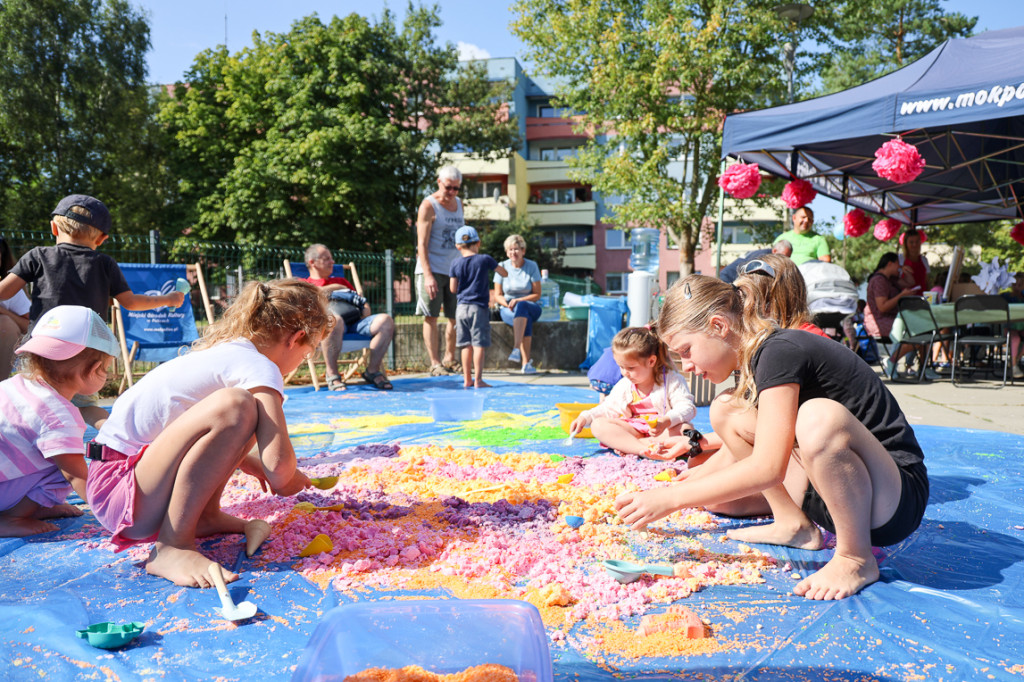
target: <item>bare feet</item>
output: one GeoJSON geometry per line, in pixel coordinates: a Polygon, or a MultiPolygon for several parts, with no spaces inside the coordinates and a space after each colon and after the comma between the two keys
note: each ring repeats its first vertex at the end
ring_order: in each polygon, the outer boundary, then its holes
{"type": "Polygon", "coordinates": [[[466,380],[464,383],[464,388],[469,389],[469,388],[473,388],[474,386],[473,382],[470,380],[466,380]]]}
{"type": "Polygon", "coordinates": [[[489,388],[492,386],[491,385],[482,380],[475,382],[475,388],[489,388]]]}
{"type": "Polygon", "coordinates": [[[16,517],[6,516],[0,516],[0,537],[24,537],[54,531],[58,529],[57,525],[33,518],[16,517]]]}
{"type": "Polygon", "coordinates": [[[220,534],[240,534],[245,532],[246,521],[242,519],[218,510],[216,514],[209,516],[202,516],[198,519],[195,536],[197,537],[205,537],[220,534]]]}
{"type": "Polygon", "coordinates": [[[853,595],[879,579],[879,570],[876,560],[871,556],[864,558],[836,554],[824,567],[801,581],[795,586],[793,592],[806,598],[817,600],[839,600],[853,595]]]}
{"type": "Polygon", "coordinates": [[[755,543],[779,545],[809,550],[819,550],[823,548],[824,544],[820,531],[813,523],[808,522],[797,525],[784,524],[778,521],[764,525],[759,525],[727,530],[727,536],[735,540],[747,543],[755,543]]]}
{"type": "MultiPolygon", "coordinates": [[[[212,562],[193,548],[180,548],[157,542],[151,552],[146,564],[146,570],[149,574],[167,579],[177,585],[206,588],[213,586],[208,571],[212,562]]],[[[238,575],[231,571],[224,569],[225,582],[231,582],[238,579],[238,575]]]]}
{"type": "Polygon", "coordinates": [[[77,507],[69,504],[59,504],[52,507],[40,507],[34,515],[34,518],[40,519],[78,517],[83,515],[83,511],[77,507]]]}

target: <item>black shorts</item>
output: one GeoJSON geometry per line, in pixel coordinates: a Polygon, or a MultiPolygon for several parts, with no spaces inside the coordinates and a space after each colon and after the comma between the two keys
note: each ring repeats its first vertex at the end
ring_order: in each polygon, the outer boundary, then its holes
{"type": "MultiPolygon", "coordinates": [[[[929,485],[926,468],[923,462],[899,466],[901,481],[901,498],[892,518],[880,527],[871,530],[871,542],[873,546],[888,546],[898,543],[913,533],[920,525],[929,497],[929,485]]],[[[809,483],[803,499],[802,509],[808,518],[830,532],[835,533],[835,527],[831,516],[824,502],[813,486],[809,483]]]]}

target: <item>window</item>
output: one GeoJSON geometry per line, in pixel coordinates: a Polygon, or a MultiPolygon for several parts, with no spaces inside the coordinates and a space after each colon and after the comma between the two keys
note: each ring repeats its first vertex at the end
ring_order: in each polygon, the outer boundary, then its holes
{"type": "Polygon", "coordinates": [[[577,202],[578,193],[576,188],[559,188],[555,189],[544,189],[536,190],[538,197],[538,202],[542,204],[569,204],[577,202]]]}
{"type": "Polygon", "coordinates": [[[605,231],[605,249],[615,249],[632,248],[626,245],[624,231],[609,229],[605,231]]]}
{"type": "Polygon", "coordinates": [[[606,273],[606,289],[608,294],[621,293],[626,293],[626,286],[628,273],[606,273]]]}
{"type": "Polygon", "coordinates": [[[470,182],[468,183],[468,189],[467,198],[473,199],[476,198],[493,198],[496,192],[500,196],[502,192],[502,184],[500,181],[476,182],[470,182]]]}
{"type": "Polygon", "coordinates": [[[539,156],[541,161],[563,161],[575,157],[576,147],[543,147],[539,149],[539,156]]]}
{"type": "Polygon", "coordinates": [[[559,108],[548,105],[539,105],[537,110],[538,112],[538,117],[545,118],[558,118],[568,114],[569,110],[565,108],[559,108]]]}

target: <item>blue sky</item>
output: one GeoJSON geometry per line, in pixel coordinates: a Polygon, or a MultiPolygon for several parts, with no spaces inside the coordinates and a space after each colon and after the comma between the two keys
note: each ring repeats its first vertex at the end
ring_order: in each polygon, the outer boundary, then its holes
{"type": "MultiPolygon", "coordinates": [[[[342,16],[355,12],[378,18],[385,7],[390,7],[401,22],[407,4],[406,0],[385,3],[379,0],[210,0],[133,0],[133,4],[149,13],[152,47],[148,57],[150,83],[169,83],[180,80],[199,51],[226,43],[232,53],[251,45],[252,32],[287,32],[296,19],[316,13],[325,21],[336,15],[342,16]]],[[[514,0],[439,0],[442,25],[437,31],[438,39],[457,45],[464,57],[522,57],[524,48],[507,28],[513,16],[509,8],[514,0]]],[[[1024,25],[1024,0],[944,0],[945,9],[979,17],[977,32],[1024,25]]],[[[832,219],[841,214],[842,204],[820,197],[814,204],[819,219],[832,219]]],[[[824,0],[809,0],[812,4],[824,0]]]]}

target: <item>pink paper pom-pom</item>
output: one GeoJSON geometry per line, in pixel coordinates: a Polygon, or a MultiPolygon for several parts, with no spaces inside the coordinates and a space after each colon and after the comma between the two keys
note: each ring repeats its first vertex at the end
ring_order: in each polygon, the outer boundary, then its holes
{"type": "Polygon", "coordinates": [[[874,230],[874,237],[880,241],[887,241],[893,238],[900,229],[902,224],[895,219],[889,218],[885,218],[876,223],[874,230]]]}
{"type": "Polygon", "coordinates": [[[1013,228],[1011,228],[1010,234],[1011,238],[1019,243],[1024,247],[1024,221],[1016,224],[1013,228]]]}
{"type": "Polygon", "coordinates": [[[866,233],[871,227],[871,218],[862,210],[858,208],[847,213],[843,218],[845,235],[851,237],[859,237],[866,233]]]}
{"type": "Polygon", "coordinates": [[[898,184],[906,183],[915,179],[925,169],[925,161],[915,146],[906,143],[897,138],[884,143],[875,153],[876,159],[871,166],[879,176],[898,184]]]}
{"type": "Polygon", "coordinates": [[[791,209],[796,209],[804,206],[810,203],[816,196],[816,192],[810,182],[798,178],[787,183],[781,195],[781,199],[784,204],[791,209]]]}
{"type": "Polygon", "coordinates": [[[757,164],[748,164],[740,162],[729,166],[718,179],[719,186],[732,197],[738,199],[746,199],[755,195],[761,183],[761,175],[757,164]]]}

